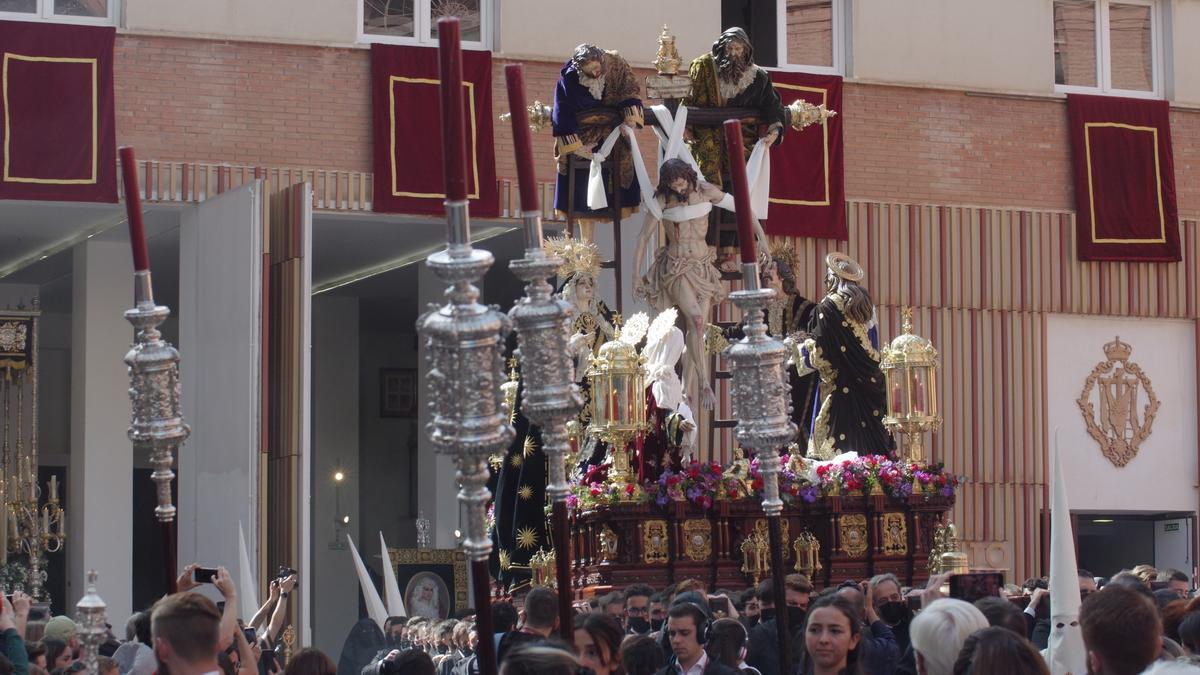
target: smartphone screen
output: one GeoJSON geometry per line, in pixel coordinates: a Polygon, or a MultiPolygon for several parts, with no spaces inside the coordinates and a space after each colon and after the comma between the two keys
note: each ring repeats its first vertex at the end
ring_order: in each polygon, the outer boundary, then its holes
{"type": "Polygon", "coordinates": [[[949,578],[949,597],[972,602],[984,597],[1000,597],[1003,584],[1003,574],[999,572],[976,572],[978,573],[955,574],[949,578]]]}
{"type": "Polygon", "coordinates": [[[212,583],[217,573],[217,568],[209,568],[199,567],[194,569],[193,580],[197,583],[212,583]]]}

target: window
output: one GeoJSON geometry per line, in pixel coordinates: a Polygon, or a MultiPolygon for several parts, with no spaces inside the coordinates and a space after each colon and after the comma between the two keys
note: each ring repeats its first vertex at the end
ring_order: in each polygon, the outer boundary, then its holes
{"type": "Polygon", "coordinates": [[[114,25],[116,13],[114,7],[116,0],[0,0],[0,19],[11,20],[107,25],[114,25]]]}
{"type": "Polygon", "coordinates": [[[844,71],[845,0],[778,0],[778,59],[780,68],[840,74],[844,71]]]}
{"type": "Polygon", "coordinates": [[[405,44],[435,45],[437,41],[437,19],[446,16],[459,16],[463,44],[464,48],[487,49],[491,43],[491,0],[360,0],[360,41],[405,44]]]}
{"type": "Polygon", "coordinates": [[[1161,70],[1159,54],[1159,15],[1154,0],[1054,0],[1053,9],[1056,89],[1063,92],[1101,92],[1132,96],[1158,96],[1161,90],[1161,70]]]}

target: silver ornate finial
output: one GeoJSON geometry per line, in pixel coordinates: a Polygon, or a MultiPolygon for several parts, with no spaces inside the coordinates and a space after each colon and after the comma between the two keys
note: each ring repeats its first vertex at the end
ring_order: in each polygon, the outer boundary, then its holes
{"type": "Polygon", "coordinates": [[[97,593],[96,584],[98,575],[95,570],[89,570],[87,574],[87,586],[85,594],[76,605],[80,641],[83,643],[84,655],[83,659],[87,667],[87,673],[98,673],[98,667],[99,647],[105,642],[107,635],[106,604],[97,593]]]}
{"type": "Polygon", "coordinates": [[[420,549],[429,549],[431,544],[430,539],[431,521],[423,516],[423,511],[419,511],[418,517],[415,522],[417,533],[417,547],[420,549]]]}
{"type": "Polygon", "coordinates": [[[148,454],[154,470],[151,476],[157,487],[157,506],[154,512],[159,522],[173,522],[177,510],[172,502],[171,484],[175,477],[172,466],[179,448],[190,434],[190,427],[184,423],[180,406],[179,353],[173,346],[164,340],[157,327],[170,316],[170,309],[154,302],[150,271],[135,271],[135,308],[125,311],[124,316],[135,328],[135,342],[124,359],[129,369],[132,418],[128,434],[137,455],[148,454]]]}

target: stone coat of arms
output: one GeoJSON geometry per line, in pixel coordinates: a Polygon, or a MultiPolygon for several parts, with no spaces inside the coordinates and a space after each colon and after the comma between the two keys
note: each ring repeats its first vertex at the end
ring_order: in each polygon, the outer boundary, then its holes
{"type": "Polygon", "coordinates": [[[1130,361],[1132,347],[1118,338],[1102,346],[1107,360],[1097,364],[1088,377],[1077,403],[1083,415],[1090,436],[1098,442],[1106,458],[1118,467],[1123,467],[1136,456],[1139,446],[1151,433],[1152,425],[1160,405],[1152,387],[1150,379],[1135,362],[1130,361]]]}

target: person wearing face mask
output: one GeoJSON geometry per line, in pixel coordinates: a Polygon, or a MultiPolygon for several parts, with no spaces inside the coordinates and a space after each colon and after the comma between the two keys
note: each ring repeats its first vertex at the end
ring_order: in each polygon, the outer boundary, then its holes
{"type": "Polygon", "coordinates": [[[649,618],[651,631],[657,633],[663,630],[666,621],[667,611],[662,593],[656,593],[650,597],[649,612],[649,618]]]}
{"type": "Polygon", "coordinates": [[[654,593],[652,588],[645,584],[633,584],[624,591],[625,615],[625,633],[631,635],[648,635],[652,630],[650,619],[651,600],[654,593]]]}
{"type": "Polygon", "coordinates": [[[743,607],[739,610],[740,614],[739,619],[748,631],[756,626],[760,621],[761,604],[757,596],[756,589],[747,589],[744,594],[743,599],[743,607]]]}
{"type": "Polygon", "coordinates": [[[901,653],[905,652],[910,644],[909,627],[913,616],[912,611],[901,592],[901,586],[895,574],[887,573],[874,576],[868,582],[868,599],[873,605],[877,616],[891,628],[898,647],[901,653]]]}
{"type": "MultiPolygon", "coordinates": [[[[760,612],[761,622],[750,631],[746,663],[763,673],[783,673],[779,663],[776,609],[771,602],[774,593],[772,580],[767,579],[759,584],[756,592],[761,608],[760,612]]],[[[788,630],[794,643],[800,639],[813,587],[808,578],[802,574],[790,574],[785,577],[785,593],[788,630]]],[[[792,655],[794,663],[798,656],[798,650],[794,650],[792,655]]]]}

